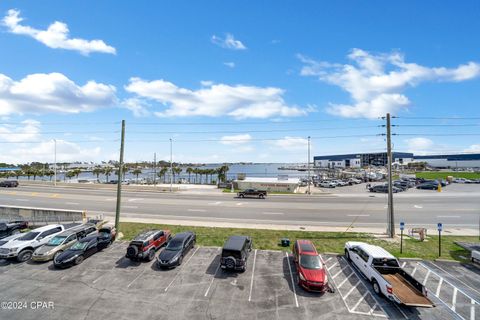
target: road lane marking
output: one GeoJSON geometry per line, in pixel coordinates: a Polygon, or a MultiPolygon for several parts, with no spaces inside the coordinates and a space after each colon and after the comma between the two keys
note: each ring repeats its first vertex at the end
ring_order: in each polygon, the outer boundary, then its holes
{"type": "Polygon", "coordinates": [[[142,201],[145,199],[141,198],[131,198],[133,199],[129,199],[126,201],[131,202],[142,201]]]}
{"type": "Polygon", "coordinates": [[[424,207],[419,205],[414,205],[414,208],[421,209],[424,207]]]}
{"type": "Polygon", "coordinates": [[[371,215],[367,214],[362,214],[354,215],[356,214],[352,214],[350,215],[346,215],[349,217],[368,217],[371,215]]]}
{"type": "Polygon", "coordinates": [[[49,197],[52,198],[58,198],[59,194],[53,194],[49,197]]]}
{"type": "Polygon", "coordinates": [[[215,202],[209,203],[209,205],[218,205],[222,203],[221,201],[219,201],[215,202]]]}
{"type": "Polygon", "coordinates": [[[459,218],[462,216],[454,215],[449,215],[445,216],[436,216],[439,218],[459,218]]]}
{"type": "Polygon", "coordinates": [[[262,214],[267,215],[282,215],[285,213],[281,212],[262,212],[262,214]]]}
{"type": "Polygon", "coordinates": [[[67,202],[64,204],[71,205],[79,205],[79,203],[73,202],[67,202]]]}
{"type": "Polygon", "coordinates": [[[289,256],[287,252],[285,252],[285,253],[287,260],[289,270],[290,274],[291,282],[293,290],[294,297],[295,299],[295,303],[297,308],[299,307],[298,300],[296,293],[295,284],[293,277],[292,269],[291,267],[290,260],[289,256]]]}
{"type": "Polygon", "coordinates": [[[204,209],[188,209],[189,212],[206,212],[206,210],[204,209]]]}
{"type": "Polygon", "coordinates": [[[243,203],[236,203],[237,206],[239,206],[243,205],[243,203]]]}
{"type": "Polygon", "coordinates": [[[17,201],[28,202],[31,200],[27,199],[14,199],[17,201]]]}
{"type": "Polygon", "coordinates": [[[186,262],[184,263],[178,272],[169,284],[164,290],[166,293],[168,290],[180,274],[181,273],[183,269],[193,257],[198,250],[199,248],[198,246],[196,249],[186,262]]]}
{"type": "Polygon", "coordinates": [[[106,198],[105,201],[114,201],[117,199],[115,198],[106,198]]]}
{"type": "Polygon", "coordinates": [[[251,299],[253,286],[254,273],[255,269],[256,257],[257,253],[257,249],[255,249],[254,256],[253,266],[251,280],[250,287],[250,291],[248,300],[250,303],[251,299]]]}
{"type": "Polygon", "coordinates": [[[123,208],[138,209],[138,206],[123,206],[123,208]]]}
{"type": "Polygon", "coordinates": [[[38,194],[38,192],[33,192],[32,191],[31,196],[37,196],[38,194]]]}

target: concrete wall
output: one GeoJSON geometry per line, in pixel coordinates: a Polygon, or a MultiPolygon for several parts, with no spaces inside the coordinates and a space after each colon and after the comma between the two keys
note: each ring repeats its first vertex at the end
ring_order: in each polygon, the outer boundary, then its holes
{"type": "Polygon", "coordinates": [[[24,207],[8,206],[0,206],[0,219],[13,220],[25,220],[31,222],[58,222],[81,221],[83,217],[83,211],[61,210],[57,209],[37,208],[24,207]]]}

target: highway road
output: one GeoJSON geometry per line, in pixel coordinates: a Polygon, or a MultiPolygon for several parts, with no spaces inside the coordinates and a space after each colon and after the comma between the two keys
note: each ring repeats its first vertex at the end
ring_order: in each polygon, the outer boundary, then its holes
{"type": "MultiPolygon", "coordinates": [[[[346,189],[333,194],[317,195],[271,195],[266,200],[254,199],[239,199],[228,193],[209,192],[193,194],[184,192],[172,193],[142,192],[123,192],[122,205],[122,218],[130,220],[141,219],[158,221],[169,220],[209,223],[228,223],[289,226],[323,226],[346,227],[352,224],[356,227],[371,227],[382,228],[386,225],[387,201],[385,194],[373,194],[359,188],[350,191],[346,189]]],[[[426,226],[431,228],[438,222],[443,222],[446,227],[478,230],[480,211],[480,185],[450,185],[441,192],[414,189],[394,195],[395,222],[404,221],[409,226],[426,226]]],[[[0,189],[0,205],[79,210],[86,210],[91,214],[102,213],[112,217],[115,211],[117,193],[113,190],[84,189],[44,186],[21,186],[14,189],[0,189]]]]}

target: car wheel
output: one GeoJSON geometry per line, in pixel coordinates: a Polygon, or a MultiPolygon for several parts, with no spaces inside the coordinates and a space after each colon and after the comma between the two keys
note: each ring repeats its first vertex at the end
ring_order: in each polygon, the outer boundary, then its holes
{"type": "Polygon", "coordinates": [[[132,257],[132,258],[137,256],[138,252],[138,248],[135,246],[129,246],[127,249],[127,255],[128,257],[132,257]]]}
{"type": "Polygon", "coordinates": [[[155,257],[155,250],[151,249],[153,250],[150,250],[148,254],[147,261],[152,261],[155,257]]]}
{"type": "Polygon", "coordinates": [[[349,253],[347,249],[345,249],[345,256],[348,261],[351,261],[349,253]]]}
{"type": "Polygon", "coordinates": [[[235,259],[233,257],[229,257],[225,259],[225,265],[227,269],[234,269],[236,264],[235,259]]]}
{"type": "Polygon", "coordinates": [[[178,262],[178,266],[180,266],[181,265],[183,260],[183,256],[180,256],[178,262]]]}
{"type": "Polygon", "coordinates": [[[55,259],[64,251],[59,251],[55,253],[53,259],[53,260],[57,260],[55,259]]]}
{"type": "Polygon", "coordinates": [[[241,193],[240,198],[244,198],[244,195],[242,194],[241,193]]]}
{"type": "Polygon", "coordinates": [[[263,194],[260,194],[259,197],[260,199],[264,199],[265,198],[263,194]]]}
{"type": "Polygon", "coordinates": [[[78,256],[75,260],[75,265],[78,265],[82,263],[84,259],[84,257],[82,256],[78,256]]]}
{"type": "Polygon", "coordinates": [[[377,281],[375,280],[376,279],[372,280],[372,287],[375,293],[380,296],[382,294],[379,286],[377,281]]]}
{"type": "Polygon", "coordinates": [[[33,251],[29,250],[22,250],[17,257],[17,260],[20,262],[24,262],[30,260],[31,256],[32,258],[33,251]]]}

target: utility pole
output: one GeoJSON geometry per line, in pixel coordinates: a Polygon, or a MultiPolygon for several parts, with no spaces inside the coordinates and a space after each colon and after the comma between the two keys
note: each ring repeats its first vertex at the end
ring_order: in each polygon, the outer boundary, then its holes
{"type": "Polygon", "coordinates": [[[172,144],[172,140],[170,137],[170,192],[172,192],[173,182],[173,159],[172,144]]]}
{"type": "Polygon", "coordinates": [[[56,186],[57,182],[57,156],[56,143],[56,139],[53,139],[54,143],[54,186],[56,186]]]}
{"type": "Polygon", "coordinates": [[[154,174],[153,181],[155,187],[156,185],[156,163],[157,165],[156,158],[156,153],[154,153],[154,174]]]}
{"type": "Polygon", "coordinates": [[[311,194],[310,183],[310,138],[312,137],[308,136],[308,160],[307,164],[308,180],[308,192],[309,196],[311,194]]]}
{"type": "Polygon", "coordinates": [[[119,165],[118,176],[117,193],[116,212],[115,223],[115,227],[117,231],[118,234],[119,231],[119,224],[121,205],[121,189],[122,185],[123,167],[124,148],[125,138],[125,120],[122,120],[121,139],[120,154],[119,165]]]}
{"type": "Polygon", "coordinates": [[[390,238],[393,238],[395,235],[394,214],[393,203],[393,196],[392,173],[392,161],[391,138],[391,130],[390,113],[387,113],[386,118],[387,140],[387,158],[388,180],[388,207],[387,220],[388,224],[387,229],[387,233],[390,238]]]}

